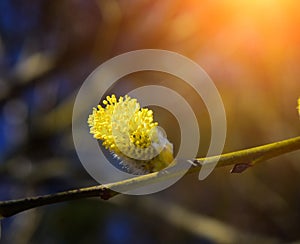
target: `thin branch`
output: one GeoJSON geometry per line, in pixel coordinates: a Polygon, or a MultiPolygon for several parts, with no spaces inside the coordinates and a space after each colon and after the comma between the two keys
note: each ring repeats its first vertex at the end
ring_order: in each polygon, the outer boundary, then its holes
{"type": "MultiPolygon", "coordinates": [[[[113,183],[95,186],[62,192],[53,194],[27,198],[16,200],[4,201],[0,202],[0,217],[8,217],[29,209],[50,204],[90,197],[99,197],[102,199],[107,200],[121,193],[111,190],[116,189],[130,190],[135,189],[172,178],[182,174],[182,170],[178,170],[171,173],[163,174],[159,172],[152,173],[113,183]]],[[[233,172],[240,172],[255,164],[286,153],[298,150],[300,149],[300,136],[293,138],[257,147],[211,157],[194,159],[194,163],[198,165],[190,168],[187,173],[191,173],[199,171],[204,162],[209,164],[214,162],[219,159],[217,167],[229,166],[230,165],[234,166],[233,172]],[[238,165],[242,165],[243,170],[238,170],[238,165]]]]}

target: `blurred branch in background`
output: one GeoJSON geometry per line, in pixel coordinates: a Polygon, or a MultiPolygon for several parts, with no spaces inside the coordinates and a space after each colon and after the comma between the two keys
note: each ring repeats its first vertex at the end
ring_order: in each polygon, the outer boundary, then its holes
{"type": "Polygon", "coordinates": [[[196,213],[185,208],[173,202],[164,199],[164,200],[149,196],[141,199],[136,199],[133,201],[127,198],[119,198],[113,203],[123,206],[128,206],[138,212],[147,213],[147,216],[154,216],[159,219],[188,232],[195,236],[206,239],[210,242],[223,244],[228,243],[249,243],[271,244],[278,243],[275,238],[272,238],[254,234],[251,230],[247,232],[239,230],[227,224],[213,218],[196,213]]]}

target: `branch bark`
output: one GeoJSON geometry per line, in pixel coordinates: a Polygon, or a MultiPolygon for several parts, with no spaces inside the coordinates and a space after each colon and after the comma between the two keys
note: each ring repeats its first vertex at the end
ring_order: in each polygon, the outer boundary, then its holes
{"type": "MultiPolygon", "coordinates": [[[[0,202],[0,218],[12,216],[26,210],[41,206],[67,201],[92,197],[99,197],[104,200],[107,200],[121,193],[111,190],[116,188],[129,190],[134,189],[178,176],[183,171],[175,171],[169,174],[161,174],[158,172],[140,176],[125,180],[104,185],[99,185],[86,188],[82,188],[63,192],[52,194],[15,200],[4,201],[0,202]]],[[[193,161],[194,165],[189,169],[187,173],[198,172],[203,164],[212,163],[218,159],[217,167],[222,167],[231,165],[234,166],[232,172],[239,173],[259,162],[265,161],[271,158],[290,152],[295,151],[300,149],[300,136],[289,139],[269,144],[248,149],[246,149],[230,153],[204,158],[198,158],[193,161]]]]}

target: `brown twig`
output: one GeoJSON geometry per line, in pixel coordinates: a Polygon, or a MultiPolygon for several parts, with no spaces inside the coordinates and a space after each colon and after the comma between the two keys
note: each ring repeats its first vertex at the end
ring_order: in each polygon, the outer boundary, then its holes
{"type": "MultiPolygon", "coordinates": [[[[119,193],[112,189],[123,189],[127,190],[134,189],[168,179],[182,174],[181,170],[167,174],[162,174],[159,172],[152,173],[113,183],[72,190],[53,194],[27,198],[16,200],[4,201],[0,202],[0,217],[8,217],[29,209],[50,204],[90,197],[99,197],[102,199],[107,200],[119,194],[119,193]]],[[[195,159],[194,161],[198,166],[191,167],[187,173],[191,173],[199,171],[202,165],[212,163],[219,159],[217,167],[245,164],[252,166],[256,163],[290,152],[295,151],[300,149],[300,136],[294,138],[257,147],[211,157],[195,159]]]]}

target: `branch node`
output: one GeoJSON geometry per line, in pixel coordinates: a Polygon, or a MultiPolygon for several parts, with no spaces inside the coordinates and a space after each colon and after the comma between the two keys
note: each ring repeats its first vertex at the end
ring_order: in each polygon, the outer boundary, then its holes
{"type": "Polygon", "coordinates": [[[239,164],[235,164],[231,170],[230,173],[241,173],[248,169],[249,168],[253,166],[253,164],[249,163],[237,163],[239,164]]]}

